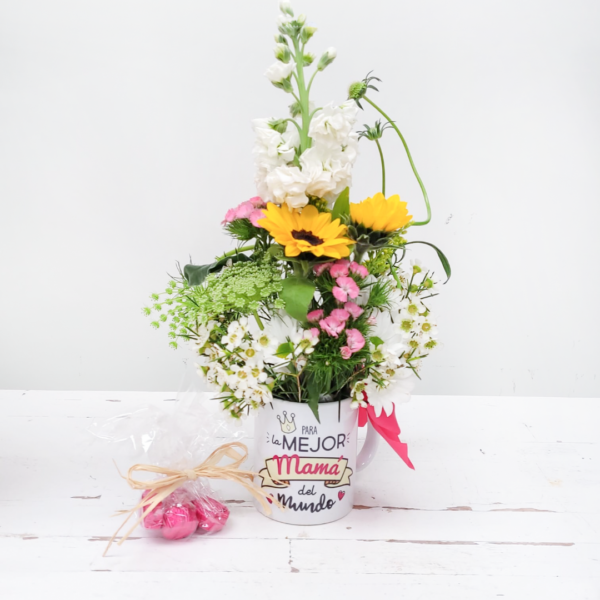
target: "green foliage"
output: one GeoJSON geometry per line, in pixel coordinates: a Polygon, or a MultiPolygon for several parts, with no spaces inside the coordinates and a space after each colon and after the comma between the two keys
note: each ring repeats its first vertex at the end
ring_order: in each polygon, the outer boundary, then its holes
{"type": "MultiPolygon", "coordinates": [[[[367,342],[363,349],[355,353],[348,359],[343,358],[340,351],[341,347],[346,345],[346,337],[343,332],[338,338],[330,337],[324,334],[320,336],[320,341],[309,358],[304,371],[307,382],[318,389],[320,393],[329,393],[333,399],[343,399],[349,396],[349,391],[355,376],[363,370],[363,364],[369,361],[370,355],[367,342]]],[[[359,330],[367,341],[369,328],[366,324],[366,319],[361,318],[352,323],[352,327],[359,330]]]]}
{"type": "Polygon", "coordinates": [[[319,212],[331,212],[329,209],[329,205],[328,201],[322,198],[316,197],[311,195],[309,198],[308,204],[316,207],[319,212]]]}
{"type": "Polygon", "coordinates": [[[363,108],[360,101],[366,94],[368,89],[379,90],[370,82],[375,81],[381,81],[380,79],[374,76],[371,76],[372,70],[367,75],[362,81],[351,84],[348,91],[348,99],[352,99],[356,101],[357,105],[362,109],[363,108]]]}
{"type": "Polygon", "coordinates": [[[450,279],[451,275],[451,268],[449,262],[447,258],[441,250],[434,245],[428,242],[420,241],[414,241],[410,242],[407,242],[406,245],[411,244],[424,244],[429,246],[433,248],[436,252],[444,269],[447,278],[445,284],[450,279]]]}
{"type": "Polygon", "coordinates": [[[332,220],[338,218],[342,220],[350,215],[349,192],[349,187],[346,187],[340,194],[336,200],[332,212],[332,220]]]}
{"type": "Polygon", "coordinates": [[[296,101],[289,106],[290,113],[292,117],[296,117],[300,115],[301,113],[301,105],[299,101],[296,101]]]}
{"type": "Polygon", "coordinates": [[[373,141],[381,139],[386,129],[392,128],[391,123],[387,122],[382,125],[381,120],[377,120],[373,126],[371,126],[364,124],[365,129],[358,132],[358,136],[359,140],[363,138],[373,141]]]}
{"type": "Polygon", "coordinates": [[[285,303],[285,310],[291,317],[301,322],[306,322],[306,318],[310,304],[313,298],[315,290],[315,284],[307,279],[293,276],[284,279],[280,295],[285,303]]]}
{"type": "MultiPolygon", "coordinates": [[[[173,279],[169,286],[171,290],[169,302],[173,307],[160,315],[150,323],[155,328],[159,328],[161,323],[168,323],[170,338],[181,337],[188,338],[193,336],[199,325],[203,325],[212,319],[221,319],[228,314],[235,316],[240,314],[249,315],[263,306],[270,308],[282,308],[283,301],[277,297],[283,288],[281,274],[275,263],[268,259],[258,262],[248,262],[248,258],[243,255],[235,256],[243,256],[245,260],[240,260],[216,273],[208,274],[201,285],[191,286],[186,278],[173,279]]],[[[154,310],[160,313],[163,309],[163,305],[157,302],[154,306],[154,310]]],[[[187,273],[194,279],[198,274],[197,268],[187,273]]],[[[146,307],[143,314],[150,315],[152,310],[146,307]]],[[[177,343],[173,341],[169,344],[175,349],[177,343]]],[[[217,261],[214,265],[224,261],[217,261]]]]}
{"type": "Polygon", "coordinates": [[[200,266],[189,264],[184,267],[183,274],[190,286],[200,286],[210,273],[214,273],[219,271],[229,263],[236,263],[242,261],[250,261],[249,257],[240,253],[229,257],[225,257],[210,264],[200,266]]]}
{"type": "Polygon", "coordinates": [[[320,423],[319,410],[318,412],[319,399],[323,389],[329,389],[327,388],[322,388],[319,381],[313,374],[309,374],[306,379],[306,386],[307,396],[306,400],[314,415],[318,423],[320,423]]]}
{"type": "Polygon", "coordinates": [[[291,354],[293,352],[294,348],[293,344],[289,342],[288,342],[281,344],[277,349],[275,353],[279,358],[285,358],[291,354]]]}
{"type": "Polygon", "coordinates": [[[190,315],[195,316],[197,321],[205,324],[209,319],[227,312],[232,311],[244,314],[250,314],[259,308],[261,301],[266,299],[282,291],[283,287],[279,270],[270,261],[261,263],[245,262],[238,262],[229,267],[223,269],[220,274],[209,274],[203,287],[190,288],[186,297],[192,302],[188,306],[190,315]]]}
{"type": "Polygon", "coordinates": [[[369,307],[377,309],[382,309],[388,306],[390,295],[392,291],[392,287],[388,280],[378,280],[370,287],[370,293],[367,305],[369,307]]]}
{"type": "Polygon", "coordinates": [[[403,236],[404,231],[397,232],[388,238],[387,243],[390,247],[386,247],[373,250],[368,254],[369,258],[364,262],[371,275],[378,277],[386,273],[389,268],[389,262],[392,258],[398,247],[403,246],[406,242],[403,236]]]}
{"type": "Polygon", "coordinates": [[[249,220],[250,219],[237,219],[225,225],[224,229],[233,237],[241,241],[249,241],[257,236],[258,230],[249,220]]]}

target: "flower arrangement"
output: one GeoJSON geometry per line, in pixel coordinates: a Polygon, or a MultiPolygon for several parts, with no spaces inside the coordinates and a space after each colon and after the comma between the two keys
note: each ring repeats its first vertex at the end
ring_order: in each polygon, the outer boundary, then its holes
{"type": "Polygon", "coordinates": [[[407,265],[406,254],[409,244],[426,244],[435,250],[448,279],[451,269],[445,255],[431,243],[411,240],[413,229],[428,224],[432,216],[429,201],[405,140],[395,122],[370,98],[379,79],[370,75],[349,87],[347,102],[317,106],[310,101],[313,82],[336,58],[335,48],[327,49],[319,59],[305,48],[317,30],[301,15],[295,17],[289,2],[281,2],[275,50],[276,61],[265,73],[273,85],[291,97],[290,117],[256,119],[253,124],[256,137],[254,152],[258,195],[226,211],[222,225],[238,246],[206,266],[186,265],[161,294],[152,294],[153,305],[144,309],[146,314],[159,313],[152,326],[168,326],[171,347],[178,348],[178,340],[186,340],[196,355],[199,375],[216,391],[224,409],[235,419],[276,399],[308,403],[318,420],[319,403],[351,397],[354,408],[372,406],[376,415],[392,414],[394,402],[407,397],[419,376],[422,362],[438,344],[437,327],[428,301],[437,294],[438,276],[415,259],[407,265]],[[387,131],[394,131],[401,141],[424,198],[426,219],[416,222],[399,195],[386,196],[386,172],[381,140],[387,131]],[[374,141],[381,159],[381,190],[361,202],[349,202],[352,172],[360,140],[374,141]],[[383,118],[358,133],[354,129],[360,109],[372,108],[383,118]]]}

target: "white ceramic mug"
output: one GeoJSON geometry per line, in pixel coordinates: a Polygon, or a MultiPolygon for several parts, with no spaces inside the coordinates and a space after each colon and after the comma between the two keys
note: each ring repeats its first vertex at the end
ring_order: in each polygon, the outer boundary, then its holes
{"type": "MultiPolygon", "coordinates": [[[[319,404],[319,424],[308,404],[278,400],[274,400],[258,411],[255,426],[255,455],[254,470],[258,472],[257,484],[270,493],[286,507],[284,511],[272,505],[270,518],[285,523],[299,525],[317,525],[337,520],[347,515],[353,507],[356,473],[368,465],[374,457],[379,437],[369,424],[365,443],[357,457],[358,411],[352,408],[350,399],[319,404]]],[[[265,515],[260,503],[255,502],[257,509],[265,515]]]]}

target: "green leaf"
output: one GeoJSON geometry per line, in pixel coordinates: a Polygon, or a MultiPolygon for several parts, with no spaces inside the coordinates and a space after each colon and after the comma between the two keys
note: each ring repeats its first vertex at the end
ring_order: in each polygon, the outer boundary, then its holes
{"type": "Polygon", "coordinates": [[[370,341],[377,347],[383,344],[383,340],[379,337],[375,336],[370,336],[370,341]]]}
{"type": "Polygon", "coordinates": [[[285,301],[285,310],[291,317],[301,322],[306,322],[307,315],[309,306],[313,298],[315,290],[314,283],[306,279],[295,277],[288,277],[282,281],[283,288],[279,295],[285,301]]]}
{"type": "Polygon", "coordinates": [[[209,274],[215,272],[219,271],[230,261],[234,263],[242,261],[248,261],[251,259],[244,254],[241,253],[226,257],[207,265],[203,265],[199,266],[190,264],[186,265],[183,272],[190,286],[197,286],[201,285],[209,274]]]}
{"type": "Polygon", "coordinates": [[[294,347],[292,343],[288,342],[281,344],[277,349],[276,353],[275,353],[277,357],[281,358],[285,358],[286,357],[293,352],[294,347]]]}
{"type": "Polygon", "coordinates": [[[311,409],[318,423],[320,423],[319,412],[318,410],[320,394],[321,394],[321,389],[315,377],[310,377],[307,382],[307,395],[308,393],[307,403],[311,409]]]}
{"type": "Polygon", "coordinates": [[[342,221],[342,217],[351,215],[350,214],[349,191],[349,187],[346,187],[340,194],[336,200],[332,212],[332,221],[339,217],[342,221]]]}
{"type": "Polygon", "coordinates": [[[446,281],[443,283],[447,283],[451,276],[451,268],[449,262],[447,258],[441,250],[434,245],[430,243],[422,241],[413,241],[405,243],[405,245],[418,243],[427,245],[433,248],[436,252],[444,269],[445,273],[447,277],[446,281]]]}
{"type": "Polygon", "coordinates": [[[274,245],[270,246],[267,252],[268,254],[277,260],[280,260],[284,258],[284,249],[282,246],[278,245],[274,245]]]}

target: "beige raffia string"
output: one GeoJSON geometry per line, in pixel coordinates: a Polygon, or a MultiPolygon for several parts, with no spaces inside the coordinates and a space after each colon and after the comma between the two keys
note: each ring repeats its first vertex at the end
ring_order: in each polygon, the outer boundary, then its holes
{"type": "Polygon", "coordinates": [[[271,513],[269,501],[279,508],[284,507],[267,492],[254,484],[253,480],[257,473],[239,468],[248,456],[247,446],[239,442],[231,442],[218,447],[202,464],[192,469],[184,470],[167,469],[151,465],[136,464],[130,468],[126,477],[122,476],[134,490],[151,490],[135,507],[128,511],[121,511],[117,514],[127,514],[126,519],[117,530],[110,540],[103,554],[105,556],[118,534],[136,512],[141,509],[142,513],[135,523],[121,538],[118,543],[119,546],[127,539],[144,518],[168,496],[188,481],[199,478],[218,479],[233,481],[240,484],[258,500],[267,514],[271,513]],[[144,472],[160,474],[166,477],[153,480],[138,480],[133,477],[134,472],[144,472]],[[218,465],[225,456],[233,461],[226,465],[218,465]]]}

